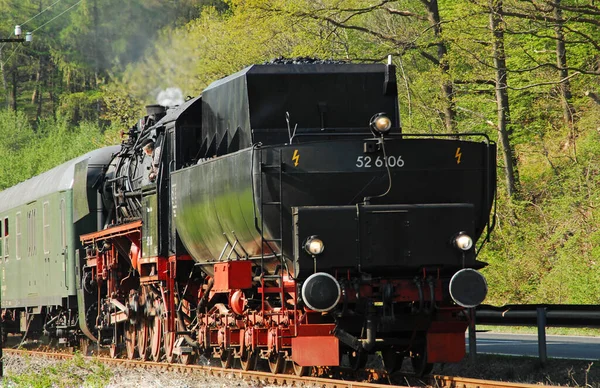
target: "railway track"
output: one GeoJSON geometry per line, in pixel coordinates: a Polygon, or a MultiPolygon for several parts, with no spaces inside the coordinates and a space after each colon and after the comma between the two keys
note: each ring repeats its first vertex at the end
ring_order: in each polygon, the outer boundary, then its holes
{"type": "MultiPolygon", "coordinates": [[[[303,387],[336,388],[388,388],[395,385],[384,372],[371,371],[369,379],[388,380],[387,384],[377,383],[366,381],[362,382],[320,377],[302,377],[286,374],[275,374],[257,371],[244,371],[237,369],[227,369],[211,366],[174,364],[173,363],[140,361],[99,356],[86,356],[85,359],[98,361],[105,364],[130,368],[139,368],[160,370],[191,374],[197,374],[207,377],[239,379],[262,386],[267,385],[303,387]]],[[[403,385],[410,382],[411,386],[445,388],[539,388],[539,385],[485,380],[447,376],[435,375],[428,378],[423,378],[417,383],[406,379],[403,385]]],[[[53,359],[70,359],[76,356],[71,353],[65,353],[28,350],[3,349],[4,353],[33,357],[43,357],[53,359]]]]}

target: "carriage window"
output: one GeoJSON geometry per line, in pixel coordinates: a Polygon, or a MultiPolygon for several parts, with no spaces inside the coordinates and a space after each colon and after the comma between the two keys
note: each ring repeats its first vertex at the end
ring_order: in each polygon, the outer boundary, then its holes
{"type": "Polygon", "coordinates": [[[36,209],[31,209],[27,214],[27,245],[28,249],[27,253],[28,257],[36,256],[36,209]]]}
{"type": "Polygon", "coordinates": [[[61,245],[62,249],[65,249],[67,244],[66,243],[66,211],[65,200],[61,198],[60,209],[60,213],[61,241],[61,245]]]}
{"type": "Polygon", "coordinates": [[[35,256],[35,209],[31,209],[31,210],[27,212],[27,257],[35,256]]]}
{"type": "Polygon", "coordinates": [[[45,202],[43,205],[43,216],[42,214],[43,220],[43,249],[45,254],[48,254],[50,250],[50,229],[48,212],[49,206],[49,202],[45,202]]]}
{"type": "Polygon", "coordinates": [[[17,260],[21,260],[21,214],[19,211],[16,215],[15,220],[16,237],[16,241],[15,252],[17,260]]]}
{"type": "Polygon", "coordinates": [[[31,228],[31,211],[27,211],[27,229],[26,233],[27,247],[27,256],[30,257],[31,255],[31,233],[32,235],[31,228]]]}
{"type": "Polygon", "coordinates": [[[32,209],[32,227],[31,225],[32,232],[32,256],[36,255],[37,251],[36,244],[36,209],[32,209]]]}
{"type": "Polygon", "coordinates": [[[6,263],[7,262],[9,257],[9,221],[7,216],[4,220],[4,228],[3,233],[4,233],[0,238],[4,239],[3,249],[4,251],[0,253],[4,255],[4,259],[6,263]]]}

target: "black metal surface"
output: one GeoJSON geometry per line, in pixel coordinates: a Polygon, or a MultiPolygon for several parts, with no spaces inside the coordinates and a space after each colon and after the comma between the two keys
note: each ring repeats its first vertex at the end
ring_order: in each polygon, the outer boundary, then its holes
{"type": "Polygon", "coordinates": [[[316,311],[328,311],[335,307],[340,297],[340,287],[338,283],[331,275],[324,273],[315,273],[308,278],[302,285],[302,299],[309,308],[316,311]]]}
{"type": "Polygon", "coordinates": [[[414,276],[421,267],[437,267],[443,272],[454,271],[465,266],[482,267],[483,263],[476,261],[473,249],[464,254],[452,245],[452,237],[461,230],[473,233],[473,206],[465,204],[429,204],[427,205],[370,205],[294,208],[294,216],[295,240],[301,243],[295,247],[294,259],[297,264],[296,276],[303,278],[311,274],[315,265],[317,271],[323,271],[334,268],[356,272],[367,272],[375,276],[414,276]],[[302,242],[312,235],[318,235],[325,245],[325,251],[316,257],[316,266],[312,257],[302,249],[302,242]]]}
{"type": "Polygon", "coordinates": [[[454,274],[450,282],[449,289],[451,296],[456,303],[464,307],[469,308],[475,307],[481,304],[484,300],[487,294],[488,289],[486,280],[479,272],[470,268],[465,268],[454,274]]]}
{"type": "MultiPolygon", "coordinates": [[[[340,128],[356,132],[368,133],[368,120],[374,113],[387,112],[396,128],[400,125],[397,113],[397,99],[395,93],[385,94],[384,88],[386,72],[386,65],[317,64],[300,65],[254,65],[210,85],[202,93],[202,133],[201,142],[206,145],[206,157],[237,151],[257,143],[268,144],[287,144],[292,133],[318,132],[333,132],[340,128]],[[289,129],[286,119],[289,114],[289,129]]],[[[389,73],[396,73],[392,65],[389,73]]]]}
{"type": "MultiPolygon", "coordinates": [[[[495,179],[495,171],[487,168],[488,158],[495,158],[495,147],[484,143],[437,139],[391,139],[385,141],[385,151],[391,166],[388,172],[383,162],[383,149],[365,152],[365,139],[357,135],[354,140],[344,139],[286,146],[249,149],[210,160],[172,174],[172,191],[177,228],[188,250],[201,264],[216,261],[227,242],[224,233],[234,242],[237,237],[249,256],[261,255],[261,229],[274,250],[264,252],[269,255],[283,251],[285,257],[309,269],[302,276],[309,276],[313,269],[312,259],[293,247],[314,234],[325,237],[327,260],[317,262],[317,268],[324,269],[351,265],[356,269],[366,269],[381,272],[432,265],[460,269],[464,264],[479,267],[485,265],[474,261],[473,251],[467,253],[466,262],[462,263],[462,253],[451,245],[453,235],[464,230],[476,241],[486,227],[495,192],[486,189],[495,179]],[[305,214],[304,220],[293,219],[293,212],[305,214]],[[365,197],[370,197],[369,203],[383,208],[364,206],[365,197]],[[461,151],[460,164],[456,155],[458,147],[461,151]]],[[[276,268],[276,261],[268,261],[268,267],[276,268]]]]}

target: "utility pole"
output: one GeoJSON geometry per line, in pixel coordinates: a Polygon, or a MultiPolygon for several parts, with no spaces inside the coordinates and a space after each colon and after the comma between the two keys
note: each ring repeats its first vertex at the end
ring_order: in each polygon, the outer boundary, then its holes
{"type": "Polygon", "coordinates": [[[22,31],[20,25],[16,25],[15,28],[15,34],[16,38],[0,38],[0,42],[4,42],[25,43],[31,43],[32,41],[32,34],[31,32],[27,32],[25,38],[22,38],[22,31]]]}
{"type": "MultiPolygon", "coordinates": [[[[15,38],[0,38],[0,42],[13,43],[17,43],[30,44],[32,41],[32,32],[27,32],[24,39],[22,35],[21,25],[16,25],[14,33],[15,38]]],[[[17,98],[16,93],[17,86],[16,81],[16,69],[13,72],[13,110],[16,111],[17,104],[16,101],[17,98]]],[[[3,375],[3,369],[1,361],[0,362],[0,377],[4,376],[3,375]]],[[[0,358],[1,360],[2,354],[2,347],[0,344],[0,358]]],[[[2,70],[4,67],[2,63],[2,70]]]]}

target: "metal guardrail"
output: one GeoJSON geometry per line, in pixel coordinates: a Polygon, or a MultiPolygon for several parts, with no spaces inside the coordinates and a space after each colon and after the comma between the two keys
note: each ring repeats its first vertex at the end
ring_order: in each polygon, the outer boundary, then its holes
{"type": "Polygon", "coordinates": [[[476,325],[480,324],[489,325],[516,326],[538,326],[538,351],[540,360],[543,364],[547,361],[546,338],[546,327],[600,327],[600,305],[570,305],[548,304],[537,304],[535,305],[509,305],[501,306],[481,305],[470,311],[469,342],[469,357],[476,357],[476,325]]]}
{"type": "Polygon", "coordinates": [[[476,308],[476,324],[515,326],[539,326],[539,314],[545,315],[546,322],[544,326],[565,327],[600,327],[600,305],[566,305],[544,304],[538,304],[534,305],[507,305],[498,307],[489,305],[481,305],[476,308]]]}

